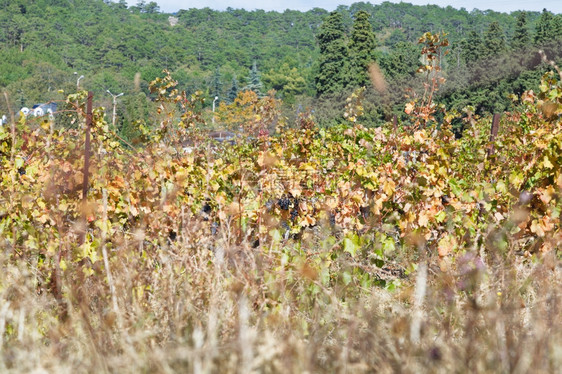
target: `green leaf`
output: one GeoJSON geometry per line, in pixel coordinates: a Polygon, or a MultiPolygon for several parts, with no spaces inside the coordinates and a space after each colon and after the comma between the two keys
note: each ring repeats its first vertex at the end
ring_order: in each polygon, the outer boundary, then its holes
{"type": "Polygon", "coordinates": [[[435,220],[439,223],[443,222],[446,218],[446,214],[445,211],[441,211],[435,215],[435,220]]]}
{"type": "Polygon", "coordinates": [[[282,236],[280,231],[276,229],[269,231],[269,234],[271,237],[273,241],[273,242],[277,243],[281,242],[283,237],[282,236]]]}
{"type": "Polygon", "coordinates": [[[496,186],[496,190],[501,193],[507,193],[507,187],[504,181],[501,180],[497,182],[496,186]]]}
{"type": "Polygon", "coordinates": [[[359,237],[355,234],[351,234],[344,239],[343,243],[344,251],[349,253],[354,257],[357,251],[360,247],[360,242],[359,237]]]}
{"type": "Polygon", "coordinates": [[[522,173],[520,172],[515,171],[513,172],[512,172],[509,178],[509,182],[517,189],[519,189],[521,186],[524,180],[524,177],[522,173]]]}
{"type": "Polygon", "coordinates": [[[384,238],[383,243],[383,249],[385,254],[388,253],[395,251],[395,242],[394,238],[388,236],[384,238]]]}
{"type": "Polygon", "coordinates": [[[21,158],[19,157],[15,159],[15,167],[18,169],[24,166],[24,160],[21,158]]]}
{"type": "Polygon", "coordinates": [[[342,275],[342,279],[345,285],[349,285],[351,283],[352,279],[352,278],[351,274],[347,271],[345,271],[342,275]]]}
{"type": "Polygon", "coordinates": [[[463,189],[458,185],[463,183],[458,181],[453,178],[450,178],[448,182],[452,192],[453,192],[453,194],[457,196],[461,196],[463,193],[463,189]]]}

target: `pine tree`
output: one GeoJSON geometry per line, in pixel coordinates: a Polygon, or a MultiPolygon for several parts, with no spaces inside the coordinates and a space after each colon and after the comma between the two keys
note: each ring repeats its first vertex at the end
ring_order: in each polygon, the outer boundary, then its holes
{"type": "Polygon", "coordinates": [[[471,31],[468,35],[468,37],[462,40],[460,44],[461,52],[461,57],[465,64],[469,66],[475,63],[480,59],[483,46],[482,40],[479,34],[475,31],[471,31]]]}
{"type": "Polygon", "coordinates": [[[557,26],[553,14],[545,9],[544,8],[542,13],[536,24],[535,43],[540,44],[553,40],[557,35],[557,26]]]}
{"type": "Polygon", "coordinates": [[[521,49],[528,45],[530,41],[530,39],[527,22],[527,12],[521,12],[518,16],[514,34],[511,45],[513,49],[521,49]]]}
{"type": "Polygon", "coordinates": [[[232,80],[232,84],[230,89],[229,89],[227,98],[228,98],[229,103],[235,102],[234,101],[238,95],[239,91],[238,81],[235,75],[232,80]]]}
{"type": "Polygon", "coordinates": [[[504,32],[498,22],[494,20],[489,26],[484,35],[482,47],[482,57],[490,57],[495,56],[501,53],[506,50],[506,45],[504,32]]]}
{"type": "Polygon", "coordinates": [[[257,68],[257,64],[256,61],[254,61],[251,69],[248,81],[248,83],[244,88],[243,90],[246,90],[255,92],[260,98],[265,96],[264,95],[262,91],[263,89],[263,84],[261,80],[260,74],[257,68]]]}
{"type": "Polygon", "coordinates": [[[555,38],[559,38],[562,37],[562,14],[559,14],[554,17],[554,22],[553,20],[554,26],[554,36],[555,38]]]}
{"type": "Polygon", "coordinates": [[[334,11],[325,19],[321,26],[317,38],[320,50],[319,69],[316,78],[316,85],[317,95],[319,96],[340,91],[346,86],[346,72],[348,53],[346,44],[345,29],[342,16],[339,12],[334,11]]]}
{"type": "Polygon", "coordinates": [[[211,80],[211,94],[213,98],[218,97],[220,101],[221,98],[222,100],[222,93],[221,95],[222,89],[222,85],[221,76],[220,72],[219,67],[217,67],[213,76],[211,80]]]}
{"type": "Polygon", "coordinates": [[[352,86],[363,86],[367,85],[369,81],[368,72],[368,67],[375,59],[376,38],[369,21],[370,15],[364,11],[359,11],[356,15],[348,48],[350,57],[349,81],[352,86]]]}

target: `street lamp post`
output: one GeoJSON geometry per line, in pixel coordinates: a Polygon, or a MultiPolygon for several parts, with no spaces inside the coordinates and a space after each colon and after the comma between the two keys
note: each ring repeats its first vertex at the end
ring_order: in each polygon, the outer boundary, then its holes
{"type": "MultiPolygon", "coordinates": [[[[77,91],[81,90],[80,89],[80,80],[84,78],[84,76],[83,75],[79,75],[81,76],[77,78],[77,91]]],[[[75,73],[73,74],[77,76],[78,74],[77,72],[73,72],[75,73]]]]}
{"type": "Polygon", "coordinates": [[[220,98],[217,96],[216,95],[212,103],[212,110],[213,114],[212,119],[212,123],[215,124],[215,114],[214,116],[215,110],[215,105],[216,101],[220,98]]]}
{"type": "Polygon", "coordinates": [[[106,90],[106,92],[110,94],[113,98],[113,111],[112,122],[113,128],[115,128],[116,114],[116,107],[117,101],[116,103],[117,98],[123,95],[125,93],[121,93],[117,95],[115,95],[110,92],[110,90],[106,90]]]}

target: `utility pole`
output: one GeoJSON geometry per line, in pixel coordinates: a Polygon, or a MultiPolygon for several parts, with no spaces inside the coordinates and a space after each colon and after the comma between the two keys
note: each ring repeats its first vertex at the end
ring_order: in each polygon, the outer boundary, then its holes
{"type": "Polygon", "coordinates": [[[113,111],[112,122],[113,128],[115,128],[116,116],[116,109],[117,101],[116,103],[117,98],[123,95],[125,93],[121,93],[117,95],[112,94],[109,89],[105,91],[110,94],[113,98],[113,111]]]}

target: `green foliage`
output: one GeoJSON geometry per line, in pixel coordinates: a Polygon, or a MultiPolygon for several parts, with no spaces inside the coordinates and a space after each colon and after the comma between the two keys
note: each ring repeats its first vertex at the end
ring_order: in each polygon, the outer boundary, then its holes
{"type": "Polygon", "coordinates": [[[147,128],[152,126],[148,125],[145,119],[150,118],[155,109],[153,104],[144,92],[138,92],[138,93],[124,96],[121,100],[122,104],[119,106],[117,125],[117,132],[119,136],[134,144],[140,144],[143,140],[143,134],[140,126],[147,128]]]}
{"type": "Polygon", "coordinates": [[[246,91],[252,91],[256,93],[259,98],[264,97],[263,88],[263,84],[261,80],[261,75],[258,70],[256,61],[254,60],[249,76],[247,85],[241,90],[246,91]]]}
{"type": "Polygon", "coordinates": [[[368,73],[368,66],[375,61],[375,49],[377,45],[374,32],[369,21],[370,15],[364,11],[360,11],[355,14],[354,22],[348,46],[349,54],[349,75],[350,85],[355,86],[366,86],[370,81],[368,73]]]}
{"type": "Polygon", "coordinates": [[[347,77],[346,72],[348,68],[348,51],[344,25],[342,15],[338,12],[334,11],[325,19],[321,26],[317,36],[320,52],[318,71],[316,77],[316,88],[318,96],[338,92],[347,86],[347,77]]]}
{"type": "Polygon", "coordinates": [[[210,93],[213,100],[216,97],[220,98],[219,99],[219,103],[222,98],[222,96],[223,84],[221,80],[221,75],[219,67],[217,67],[213,76],[212,77],[210,87],[211,85],[211,91],[210,93]]]}
{"type": "Polygon", "coordinates": [[[473,64],[480,59],[481,53],[484,49],[484,45],[479,33],[475,31],[471,31],[467,38],[463,39],[460,44],[461,56],[467,66],[473,64]]]}
{"type": "MultiPolygon", "coordinates": [[[[451,89],[455,86],[460,90],[445,99],[459,109],[465,104],[474,104],[478,112],[493,110],[483,99],[488,95],[501,101],[497,108],[509,108],[505,93],[523,91],[537,86],[543,71],[533,70],[537,67],[525,65],[522,69],[509,65],[514,73],[502,72],[498,81],[482,67],[476,68],[484,54],[495,53],[495,46],[482,53],[484,46],[474,38],[496,21],[505,34],[520,38],[517,22],[520,12],[509,14],[406,4],[383,3],[379,5],[363,3],[337,7],[341,17],[341,33],[349,35],[349,49],[353,49],[354,32],[360,43],[372,41],[369,24],[376,33],[376,56],[368,56],[373,51],[370,46],[360,47],[342,60],[328,61],[320,58],[319,32],[322,21],[329,14],[321,9],[302,12],[288,10],[282,13],[231,9],[222,12],[209,9],[180,10],[175,16],[179,22],[173,27],[166,14],[161,14],[154,2],[145,1],[128,8],[126,2],[73,0],[71,7],[64,1],[39,0],[35,1],[13,0],[0,4],[0,45],[3,57],[0,63],[0,85],[9,95],[9,109],[4,99],[0,101],[0,111],[4,113],[51,100],[62,100],[57,91],[73,92],[76,85],[75,71],[86,77],[81,82],[81,88],[93,90],[96,98],[102,98],[106,89],[115,89],[128,95],[136,95],[137,86],[149,97],[148,84],[167,68],[177,81],[180,89],[192,94],[200,90],[212,95],[220,91],[222,97],[227,95],[225,84],[236,77],[245,84],[253,61],[258,61],[263,81],[262,94],[274,87],[288,105],[305,106],[316,102],[325,111],[315,115],[324,124],[333,124],[336,118],[341,118],[342,102],[357,85],[368,83],[360,65],[374,57],[390,80],[389,98],[368,89],[366,95],[373,110],[366,110],[366,116],[378,125],[382,118],[387,118],[396,112],[405,84],[416,85],[418,81],[407,81],[418,58],[404,43],[416,42],[417,36],[431,30],[443,30],[448,32],[454,52],[442,62],[444,73],[449,77],[469,66],[462,80],[449,80],[451,89]],[[216,67],[220,67],[222,88],[214,87],[216,67]],[[352,54],[366,54],[358,57],[363,62],[355,63],[352,54]],[[358,28],[354,31],[354,24],[365,17],[358,28]],[[314,100],[314,95],[323,95],[319,103],[314,100]],[[360,76],[362,83],[350,82],[360,76]],[[478,77],[493,77],[486,82],[478,77]],[[345,77],[337,77],[343,69],[345,77]],[[513,78],[518,73],[522,78],[513,78]]],[[[527,27],[532,30],[537,29],[541,44],[553,42],[561,33],[561,17],[537,12],[527,12],[527,27]],[[546,28],[536,23],[539,17],[546,18],[546,28]]],[[[506,50],[494,56],[491,65],[496,66],[511,51],[506,50]]],[[[145,118],[146,124],[158,123],[158,118],[145,118]]],[[[505,44],[513,47],[517,42],[505,39],[505,44]]],[[[98,104],[108,107],[112,104],[106,99],[98,104]]],[[[555,60],[560,55],[559,51],[552,54],[555,60]]],[[[284,112],[292,111],[287,105],[284,112]]]]}
{"type": "Polygon", "coordinates": [[[383,56],[380,60],[381,67],[390,78],[400,78],[414,75],[420,65],[419,54],[419,48],[411,42],[400,42],[392,49],[390,53],[383,56]]]}
{"type": "Polygon", "coordinates": [[[542,44],[552,40],[560,35],[557,22],[555,18],[552,13],[544,9],[541,15],[536,24],[535,30],[535,35],[534,40],[536,44],[542,44]]]}
{"type": "Polygon", "coordinates": [[[498,22],[494,20],[488,27],[484,35],[482,42],[483,42],[482,46],[481,53],[482,58],[489,58],[498,55],[502,54],[506,49],[506,45],[504,32],[498,22]]]}
{"type": "Polygon", "coordinates": [[[274,89],[280,93],[285,102],[292,103],[295,96],[305,93],[307,86],[306,78],[304,78],[296,67],[291,68],[288,63],[283,63],[278,70],[271,70],[262,77],[266,85],[274,89]]]}
{"type": "Polygon", "coordinates": [[[233,102],[235,102],[234,101],[238,95],[239,91],[238,81],[235,75],[232,79],[232,81],[230,89],[229,89],[227,97],[228,101],[229,104],[233,102]]]}
{"type": "Polygon", "coordinates": [[[527,13],[521,11],[517,17],[517,22],[511,44],[512,49],[522,49],[529,45],[531,40],[530,38],[528,26],[527,13]]]}

